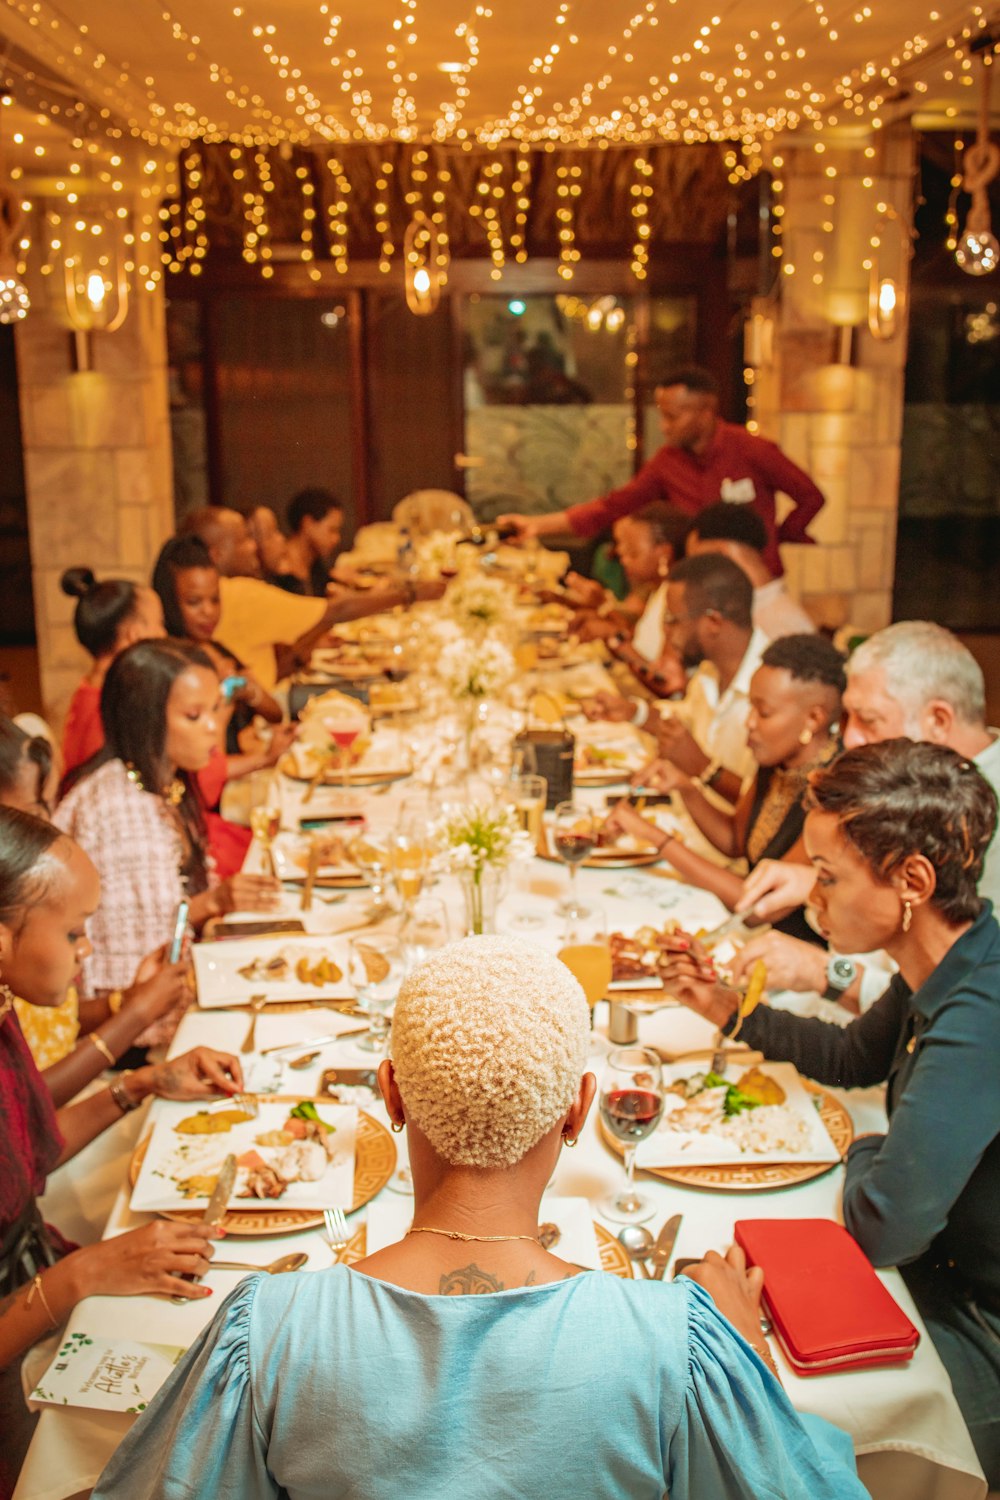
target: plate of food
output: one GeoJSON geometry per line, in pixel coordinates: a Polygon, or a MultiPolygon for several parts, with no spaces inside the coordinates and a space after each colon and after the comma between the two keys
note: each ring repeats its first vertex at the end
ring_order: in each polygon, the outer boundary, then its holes
{"type": "MultiPolygon", "coordinates": [[[[699,1186],[745,1189],[788,1185],[822,1174],[839,1162],[854,1136],[849,1114],[835,1098],[802,1079],[793,1065],[764,1061],[739,1073],[733,1068],[725,1078],[683,1062],[663,1069],[667,1092],[663,1116],[655,1132],[637,1148],[636,1166],[667,1179],[699,1186]]],[[[604,1137],[617,1151],[623,1149],[602,1126],[604,1137]]]]}
{"type": "Polygon", "coordinates": [[[296,745],[293,751],[285,755],[279,763],[279,770],[293,780],[321,785],[341,786],[346,782],[349,786],[358,787],[386,785],[412,775],[412,764],[400,764],[398,754],[367,749],[363,757],[349,764],[345,774],[337,754],[333,752],[328,753],[305,746],[296,745]]]}
{"type": "Polygon", "coordinates": [[[306,935],[299,937],[259,937],[193,946],[193,958],[199,1007],[207,1009],[247,1005],[255,995],[266,994],[269,1003],[309,1000],[345,1000],[354,998],[354,990],[347,978],[348,954],[346,941],[338,941],[335,937],[306,935]]]}
{"type": "Polygon", "coordinates": [[[282,833],[275,839],[273,850],[279,879],[287,883],[301,883],[306,880],[310,863],[311,843],[315,845],[318,861],[315,885],[324,887],[359,888],[370,884],[369,878],[358,863],[352,851],[355,842],[360,836],[358,823],[349,829],[342,823],[337,827],[317,830],[306,835],[282,833]]]}
{"type": "Polygon", "coordinates": [[[227,1154],[235,1155],[238,1169],[231,1201],[242,1206],[278,1201],[294,1209],[346,1208],[352,1203],[357,1107],[302,1099],[261,1098],[249,1109],[240,1097],[201,1107],[184,1101],[160,1101],[130,1201],[134,1211],[153,1212],[206,1207],[227,1154]]]}
{"type": "Polygon", "coordinates": [[[148,1177],[141,1198],[156,1196],[176,1203],[154,1210],[181,1223],[201,1218],[205,1209],[201,1191],[189,1196],[190,1188],[208,1189],[229,1152],[244,1158],[222,1227],[231,1235],[256,1237],[281,1234],[322,1224],[322,1207],[302,1207],[299,1201],[304,1197],[353,1210],[370,1201],[392,1177],[397,1159],[395,1144],[386,1128],[368,1113],[324,1100],[274,1096],[260,1103],[255,1117],[236,1109],[232,1101],[223,1101],[204,1112],[194,1105],[169,1102],[170,1116],[160,1110],[168,1101],[157,1101],[154,1127],[137,1146],[130,1162],[128,1175],[135,1207],[140,1180],[148,1177]],[[310,1183],[298,1176],[300,1158],[318,1172],[322,1164],[317,1151],[297,1151],[292,1159],[282,1162],[282,1155],[292,1149],[286,1144],[271,1145],[254,1141],[255,1134],[273,1140],[290,1134],[292,1147],[305,1142],[327,1155],[327,1167],[310,1183]],[[214,1112],[243,1114],[224,1131],[179,1132],[173,1127],[187,1119],[201,1124],[200,1116],[214,1112]],[[275,1196],[256,1196],[257,1190],[274,1192],[282,1163],[287,1171],[286,1188],[275,1196]],[[178,1159],[178,1143],[196,1144],[200,1138],[205,1143],[178,1159]],[[196,1174],[188,1169],[195,1155],[206,1170],[196,1174]],[[351,1151],[351,1177],[344,1173],[348,1144],[351,1151]],[[168,1128],[158,1141],[155,1136],[161,1120],[168,1128]],[[174,1167],[169,1178],[153,1174],[174,1167]],[[355,1115],[349,1144],[349,1114],[355,1115]],[[269,1170],[266,1174],[254,1158],[260,1158],[269,1170]],[[303,1131],[295,1121],[315,1128],[303,1131]],[[205,1180],[192,1183],[191,1178],[199,1175],[205,1180]]]}
{"type": "Polygon", "coordinates": [[[641,764],[640,758],[621,746],[585,744],[577,744],[573,768],[574,784],[586,787],[600,787],[626,782],[641,764]]]}
{"type": "Polygon", "coordinates": [[[669,919],[659,928],[648,925],[640,926],[631,936],[619,931],[610,932],[608,940],[612,958],[612,980],[609,991],[664,991],[663,971],[676,950],[671,941],[680,929],[679,922],[669,919]]]}

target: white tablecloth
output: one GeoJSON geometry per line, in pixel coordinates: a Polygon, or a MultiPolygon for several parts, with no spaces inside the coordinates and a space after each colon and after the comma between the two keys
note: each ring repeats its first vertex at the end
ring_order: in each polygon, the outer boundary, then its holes
{"type": "MultiPolygon", "coordinates": [[[[982,1500],[985,1484],[945,1372],[926,1334],[910,1366],[801,1379],[775,1354],[794,1405],[822,1415],[847,1430],[853,1438],[862,1479],[876,1500],[982,1500]]],[[[778,1191],[727,1193],[683,1188],[643,1175],[641,1187],[657,1201],[653,1230],[672,1213],[684,1214],[675,1254],[686,1257],[728,1248],[737,1217],[840,1217],[841,1168],[810,1182],[778,1191]]],[[[133,1418],[51,1407],[44,1411],[15,1494],[15,1500],[64,1500],[91,1486],[133,1418]]],[[[145,1221],[130,1213],[123,1181],[125,1155],[147,1112],[129,1117],[53,1176],[44,1206],[48,1217],[79,1237],[97,1238],[109,1212],[106,1233],[114,1234],[145,1221]]],[[[613,928],[681,914],[689,926],[711,926],[725,914],[714,897],[641,871],[580,871],[581,893],[602,905],[613,928]]],[[[120,1334],[126,1322],[132,1337],[173,1344],[190,1341],[239,1278],[239,1273],[212,1272],[215,1297],[178,1306],[153,1298],[90,1298],[75,1313],[93,1334],[120,1334]]],[[[575,1150],[562,1152],[552,1191],[595,1201],[622,1181],[622,1163],[600,1140],[595,1110],[575,1150]]],[[[560,944],[562,925],[552,909],[566,878],[560,867],[534,860],[500,911],[501,931],[526,906],[543,914],[542,925],[519,934],[554,951],[560,944]]],[[[640,1017],[640,1036],[674,1053],[711,1045],[712,1033],[705,1021],[678,1007],[640,1017]]],[[[201,1042],[237,1051],[247,1028],[246,1012],[193,1012],[185,1017],[171,1050],[177,1053],[201,1042]]],[[[317,1230],[286,1237],[227,1241],[226,1256],[263,1263],[293,1248],[309,1252],[305,1274],[328,1267],[332,1256],[317,1230]]],[[[329,1027],[330,1013],[265,1014],[258,1023],[257,1046],[312,1036],[329,1027]]],[[[312,1070],[292,1076],[303,1093],[316,1085],[321,1067],[371,1065],[371,1056],[346,1039],[325,1051],[312,1070]]],[[[841,1094],[859,1131],[885,1128],[880,1090],[841,1094]]],[[[305,917],[310,931],[332,930],[363,909],[367,897],[362,893],[337,906],[318,905],[305,917]]],[[[920,1319],[898,1274],[879,1273],[892,1294],[919,1327],[920,1319]]],[[[457,883],[445,877],[436,888],[459,923],[463,909],[457,883]]],[[[374,820],[391,822],[400,792],[369,799],[374,820]]],[[[600,1067],[607,1006],[599,1006],[593,1067],[600,1067]]],[[[286,784],[286,813],[293,813],[301,791],[286,784]]],[[[287,896],[286,910],[297,913],[297,896],[287,896]]],[[[381,1103],[371,1110],[384,1119],[381,1103]]]]}

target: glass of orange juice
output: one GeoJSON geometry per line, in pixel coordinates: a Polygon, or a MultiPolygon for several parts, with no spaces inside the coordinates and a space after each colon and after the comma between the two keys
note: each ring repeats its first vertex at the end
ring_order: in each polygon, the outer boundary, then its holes
{"type": "Polygon", "coordinates": [[[581,986],[591,1011],[591,1027],[596,1005],[606,997],[612,978],[612,960],[608,937],[607,920],[603,911],[595,906],[586,913],[573,913],[564,924],[562,944],[557,956],[570,970],[581,986]]]}
{"type": "Polygon", "coordinates": [[[412,903],[421,893],[427,868],[428,852],[427,842],[414,831],[399,832],[392,838],[390,849],[390,865],[395,885],[404,907],[408,909],[412,903]]]}

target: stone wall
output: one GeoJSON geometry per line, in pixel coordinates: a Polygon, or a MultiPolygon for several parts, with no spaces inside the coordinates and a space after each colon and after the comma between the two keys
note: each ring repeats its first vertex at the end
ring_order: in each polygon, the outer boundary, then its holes
{"type": "Polygon", "coordinates": [[[848,624],[868,633],[891,620],[906,340],[905,317],[894,339],[876,340],[867,327],[868,272],[862,267],[873,235],[880,239],[881,267],[899,277],[902,292],[908,275],[904,235],[909,222],[913,167],[912,137],[908,129],[896,129],[871,140],[825,138],[781,150],[783,264],[795,270],[779,275],[778,297],[757,309],[774,319],[774,360],[755,379],[755,414],[761,433],[776,440],[791,458],[809,472],[826,495],[826,505],[810,529],[820,546],[783,549],[789,581],[820,625],[835,628],[848,624]],[[906,219],[902,229],[877,213],[879,203],[891,203],[906,219]]]}
{"type": "Polygon", "coordinates": [[[41,683],[46,715],[56,730],[61,729],[68,701],[89,660],[76,640],[71,621],[75,604],[58,586],[61,573],[68,565],[89,565],[99,577],[116,576],[147,582],[152,557],[173,527],[167,364],[162,290],[135,292],[124,325],[117,332],[91,334],[91,370],[74,370],[73,336],[54,308],[37,303],[16,330],[18,380],[41,683]]]}

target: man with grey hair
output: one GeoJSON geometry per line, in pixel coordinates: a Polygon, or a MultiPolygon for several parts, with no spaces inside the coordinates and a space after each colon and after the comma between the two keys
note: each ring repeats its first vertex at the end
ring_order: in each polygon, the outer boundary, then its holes
{"type": "MultiPolygon", "coordinates": [[[[987,726],[985,716],[985,685],[982,670],[971,652],[948,630],[930,621],[903,621],[882,629],[858,646],[846,664],[847,688],[842,701],[847,718],[843,738],[846,749],[903,736],[945,746],[970,759],[1000,797],[1000,732],[987,726]]],[[[758,958],[764,958],[773,987],[815,991],[863,1010],[877,999],[888,976],[883,963],[832,954],[773,932],[748,942],[733,965],[738,978],[758,958]]],[[[812,867],[763,860],[746,880],[737,908],[768,919],[804,902],[813,884],[812,867]]],[[[995,838],[986,856],[978,891],[1000,911],[1000,841],[995,838]]]]}

